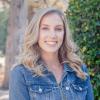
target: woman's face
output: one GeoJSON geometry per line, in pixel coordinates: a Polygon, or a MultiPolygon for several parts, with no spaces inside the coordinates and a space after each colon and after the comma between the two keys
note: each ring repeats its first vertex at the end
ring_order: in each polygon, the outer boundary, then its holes
{"type": "Polygon", "coordinates": [[[45,15],[42,19],[40,24],[39,37],[38,43],[40,48],[41,48],[42,51],[47,52],[52,52],[53,53],[58,52],[58,51],[62,44],[64,36],[64,25],[62,20],[58,14],[54,13],[50,13],[50,14],[45,15]]]}

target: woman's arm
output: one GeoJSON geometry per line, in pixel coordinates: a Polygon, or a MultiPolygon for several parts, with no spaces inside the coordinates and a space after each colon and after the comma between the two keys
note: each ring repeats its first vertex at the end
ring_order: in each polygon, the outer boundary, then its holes
{"type": "Polygon", "coordinates": [[[93,90],[92,85],[90,79],[89,73],[86,65],[84,63],[83,68],[83,70],[88,74],[87,79],[88,77],[87,82],[88,88],[86,98],[86,100],[94,100],[93,90]]]}
{"type": "Polygon", "coordinates": [[[24,77],[22,73],[21,74],[21,69],[19,65],[18,67],[16,67],[12,70],[10,72],[9,88],[9,100],[30,100],[29,95],[28,89],[25,83],[24,77]]]}

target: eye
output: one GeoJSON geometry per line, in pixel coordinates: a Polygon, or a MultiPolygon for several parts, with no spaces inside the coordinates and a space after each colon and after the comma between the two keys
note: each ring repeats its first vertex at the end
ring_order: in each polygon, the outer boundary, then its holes
{"type": "Polygon", "coordinates": [[[47,27],[43,27],[40,29],[45,30],[49,30],[49,28],[47,27]]]}
{"type": "Polygon", "coordinates": [[[61,28],[57,28],[54,30],[59,31],[63,31],[63,29],[61,28]]]}

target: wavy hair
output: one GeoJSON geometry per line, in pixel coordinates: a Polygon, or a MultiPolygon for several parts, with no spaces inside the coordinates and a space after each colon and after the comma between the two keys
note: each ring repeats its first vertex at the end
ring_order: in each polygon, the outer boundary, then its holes
{"type": "Polygon", "coordinates": [[[38,42],[39,32],[40,23],[44,15],[45,16],[46,14],[53,13],[57,13],[59,15],[63,22],[64,26],[64,37],[63,42],[59,50],[58,55],[60,63],[66,63],[76,72],[77,76],[83,79],[87,78],[86,77],[85,73],[83,72],[81,67],[83,62],[80,58],[78,54],[76,53],[79,48],[78,47],[73,40],[71,34],[69,30],[68,22],[64,14],[61,10],[54,8],[49,7],[47,8],[43,8],[37,11],[34,15],[32,19],[27,27],[27,29],[26,29],[23,43],[22,52],[20,54],[18,60],[19,58],[19,63],[24,65],[28,68],[32,69],[37,75],[42,75],[42,70],[43,72],[41,65],[40,65],[37,63],[41,56],[39,51],[40,49],[37,42],[38,42]]]}

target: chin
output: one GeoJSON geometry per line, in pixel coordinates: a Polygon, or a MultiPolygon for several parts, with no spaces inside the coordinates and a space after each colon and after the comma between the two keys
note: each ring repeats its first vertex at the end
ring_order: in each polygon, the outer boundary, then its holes
{"type": "Polygon", "coordinates": [[[58,49],[49,49],[49,48],[42,51],[49,53],[54,53],[58,52],[58,49]]]}

